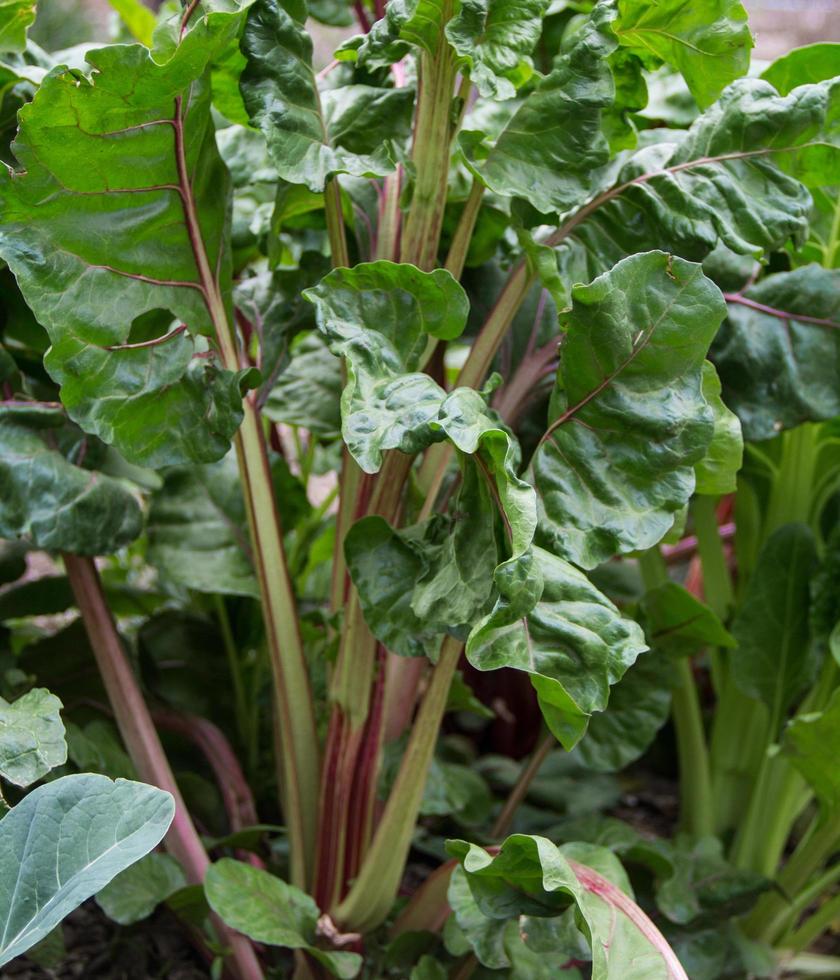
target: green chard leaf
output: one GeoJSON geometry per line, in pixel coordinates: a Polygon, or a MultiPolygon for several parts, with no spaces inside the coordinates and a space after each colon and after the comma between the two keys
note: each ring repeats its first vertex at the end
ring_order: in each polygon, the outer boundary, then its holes
{"type": "Polygon", "coordinates": [[[227,924],[258,942],[290,949],[303,949],[334,976],[349,980],[359,974],[363,959],[356,953],[321,950],[315,945],[317,925],[320,913],[314,901],[301,890],[262,870],[232,859],[224,858],[211,865],[207,872],[204,885],[207,899],[211,907],[227,924]]]}
{"type": "MultiPolygon", "coordinates": [[[[606,849],[584,844],[571,844],[559,849],[546,838],[514,834],[504,842],[495,857],[476,845],[456,840],[447,842],[447,850],[459,860],[465,872],[470,892],[479,913],[496,925],[496,931],[501,933],[502,922],[518,916],[526,916],[522,929],[528,945],[529,923],[558,917],[572,905],[577,907],[592,949],[592,980],[604,980],[619,975],[625,980],[686,980],[686,975],[675,955],[654,925],[635,903],[626,875],[615,857],[606,849]]],[[[484,948],[477,944],[473,947],[480,960],[484,948]]]]}
{"type": "Polygon", "coordinates": [[[170,794],[153,787],[125,780],[112,781],[104,776],[86,774],[65,776],[35,789],[0,820],[0,964],[5,965],[47,935],[66,915],[158,844],[172,821],[176,804],[170,794]]]}
{"type": "Polygon", "coordinates": [[[814,83],[840,76],[840,43],[822,42],[796,48],[776,60],[763,71],[760,77],[772,84],[780,94],[786,95],[800,85],[814,83]]]}
{"type": "Polygon", "coordinates": [[[303,296],[315,305],[317,323],[333,353],[346,359],[347,383],[341,396],[342,434],[350,452],[365,472],[376,473],[381,465],[383,452],[393,448],[413,454],[441,437],[433,433],[428,424],[437,417],[446,393],[427,375],[417,370],[430,337],[451,340],[459,336],[467,322],[468,302],[462,287],[442,268],[428,274],[411,265],[380,261],[332,271],[316,287],[306,290],[303,296]]]}
{"type": "Polygon", "coordinates": [[[647,68],[654,69],[665,63],[680,71],[699,105],[705,107],[715,100],[728,84],[748,72],[753,41],[748,25],[748,13],[739,0],[708,0],[700,4],[689,0],[662,0],[652,3],[647,0],[618,0],[619,15],[612,27],[622,45],[640,57],[647,68]]]}
{"type": "Polygon", "coordinates": [[[112,552],[136,538],[141,533],[143,521],[139,505],[126,486],[114,478],[74,464],[72,458],[83,459],[85,443],[77,429],[68,423],[60,407],[21,402],[0,404],[0,483],[4,487],[0,499],[0,536],[12,539],[21,537],[40,548],[90,555],[112,552]],[[60,449],[61,445],[67,449],[67,456],[60,449]]]}
{"type": "Polygon", "coordinates": [[[36,17],[36,5],[35,0],[0,0],[0,53],[21,52],[25,50],[27,41],[26,34],[36,17]]]}
{"type": "Polygon", "coordinates": [[[67,759],[67,745],[65,739],[65,729],[60,717],[60,712],[63,706],[60,700],[44,688],[34,688],[10,704],[0,697],[0,778],[21,787],[26,787],[44,776],[52,769],[65,763],[67,759]]]}
{"type": "Polygon", "coordinates": [[[553,70],[522,103],[489,151],[483,147],[483,134],[467,130],[460,136],[460,142],[471,168],[486,186],[497,194],[525,198],[539,211],[545,213],[562,212],[582,202],[597,187],[598,169],[609,159],[609,144],[601,129],[602,111],[613,103],[614,85],[606,58],[618,45],[608,27],[615,11],[611,4],[599,4],[591,18],[569,51],[559,57],[553,70]]]}
{"type": "Polygon", "coordinates": [[[712,610],[677,582],[668,582],[646,592],[640,603],[641,616],[648,641],[654,649],[671,656],[690,656],[706,646],[735,648],[736,642],[712,610]]]}
{"type": "Polygon", "coordinates": [[[0,255],[8,262],[31,309],[46,329],[52,345],[44,361],[48,372],[61,386],[61,397],[71,417],[89,432],[118,447],[130,462],[151,466],[210,461],[223,457],[242,418],[239,376],[221,368],[214,350],[199,335],[212,334],[229,288],[230,264],[227,237],[228,178],[216,149],[206,68],[214,56],[237,34],[242,12],[218,10],[213,2],[211,10],[196,19],[179,44],[164,30],[154,55],[142,45],[116,45],[87,53],[93,76],[57,67],[45,78],[33,101],[20,111],[20,130],[13,149],[20,169],[0,176],[0,200],[4,215],[0,231],[0,255]],[[200,228],[191,239],[188,213],[192,205],[200,215],[200,228]]]}
{"type": "Polygon", "coordinates": [[[837,764],[838,753],[840,749],[840,690],[835,690],[824,711],[797,715],[786,729],[782,743],[783,751],[813,789],[826,814],[835,815],[840,807],[840,775],[837,764]]]}
{"type": "Polygon", "coordinates": [[[241,74],[241,91],[252,121],[265,135],[272,160],[282,178],[294,184],[305,184],[311,191],[322,191],[328,178],[343,173],[359,176],[382,176],[395,169],[395,142],[408,134],[414,101],[414,90],[351,85],[319,93],[312,65],[312,40],[304,25],[307,12],[303,0],[258,0],[249,13],[240,47],[248,61],[241,74]]]}
{"type": "Polygon", "coordinates": [[[614,605],[575,567],[536,546],[496,568],[495,580],[500,596],[491,612],[472,629],[465,651],[471,664],[482,671],[508,667],[529,672],[548,726],[568,751],[584,736],[591,714],[606,709],[611,685],[617,683],[646,647],[640,626],[631,620],[624,619],[614,605]]]}
{"type": "Polygon", "coordinates": [[[462,0],[459,11],[446,25],[445,34],[481,95],[501,100],[515,98],[517,87],[531,75],[532,69],[529,57],[540,37],[543,17],[548,6],[548,0],[462,0]]]}
{"type": "Polygon", "coordinates": [[[735,492],[738,472],[741,468],[743,460],[743,438],[740,421],[737,415],[728,408],[721,396],[721,382],[713,364],[706,360],[703,365],[702,388],[704,397],[714,411],[714,428],[712,440],[704,457],[695,464],[695,493],[706,495],[719,496],[735,492]]]}
{"type": "Polygon", "coordinates": [[[589,569],[619,553],[645,549],[660,541],[695,488],[694,464],[703,457],[714,435],[714,413],[704,397],[702,379],[705,354],[726,310],[720,293],[699,266],[657,251],[628,257],[589,285],[573,287],[573,307],[568,316],[548,429],[531,464],[540,504],[539,541],[551,551],[589,569]]]}
{"type": "Polygon", "coordinates": [[[129,925],[147,918],[164,900],[188,884],[183,870],[176,860],[167,854],[150,853],[120,873],[103,889],[96,896],[97,903],[111,920],[121,925],[129,925]]]}
{"type": "Polygon", "coordinates": [[[836,381],[840,360],[840,271],[809,264],[793,271],[771,275],[740,293],[729,297],[727,320],[715,342],[712,355],[722,382],[726,402],[740,418],[746,438],[754,441],[767,439],[804,422],[827,420],[840,414],[840,393],[836,381]]]}
{"type": "Polygon", "coordinates": [[[809,613],[810,581],[817,562],[815,542],[810,529],[803,524],[788,524],[779,528],[768,538],[761,551],[743,602],[731,629],[738,645],[732,659],[733,680],[747,696],[762,700],[769,707],[773,738],[777,735],[788,709],[813,680],[818,666],[809,645],[809,613]]]}

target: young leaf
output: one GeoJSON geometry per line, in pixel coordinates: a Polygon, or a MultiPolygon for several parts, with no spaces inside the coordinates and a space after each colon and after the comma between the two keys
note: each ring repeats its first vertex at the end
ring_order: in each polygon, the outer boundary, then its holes
{"type": "Polygon", "coordinates": [[[45,937],[66,915],[158,844],[172,822],[175,807],[172,795],[153,787],[120,779],[114,782],[103,776],[87,774],[66,776],[33,790],[0,821],[0,967],[45,937]]]}
{"type": "Polygon", "coordinates": [[[822,42],[796,48],[776,60],[763,71],[760,77],[772,84],[781,95],[786,95],[800,85],[814,83],[840,76],[840,43],[822,42]]]}
{"type": "Polygon", "coordinates": [[[288,948],[304,950],[335,976],[348,979],[357,976],[362,964],[362,958],[354,953],[323,950],[314,945],[320,912],[313,900],[303,892],[262,870],[232,859],[225,858],[214,863],[208,870],[204,884],[206,896],[211,907],[228,925],[261,943],[288,948]]]}
{"type": "Polygon", "coordinates": [[[446,37],[459,57],[464,60],[466,71],[482,96],[503,100],[515,97],[517,88],[532,72],[529,57],[540,37],[543,16],[548,5],[547,0],[463,0],[457,13],[445,28],[446,37]]]}
{"type": "Polygon", "coordinates": [[[141,45],[116,45],[86,54],[94,73],[90,80],[77,71],[55,69],[20,113],[20,130],[14,149],[20,170],[0,176],[0,198],[5,216],[0,231],[0,255],[8,262],[29,305],[53,343],[44,361],[72,418],[85,429],[118,446],[129,461],[152,466],[216,460],[225,454],[242,416],[239,377],[220,368],[215,351],[204,353],[194,335],[211,334],[224,320],[224,300],[230,274],[226,236],[228,180],[215,145],[206,68],[212,57],[236,35],[242,13],[214,10],[197,19],[180,44],[151,53],[141,45]],[[142,319],[155,310],[151,325],[142,319]],[[136,320],[140,335],[131,332],[136,320]]]}
{"type": "Polygon", "coordinates": [[[721,396],[721,382],[713,365],[707,360],[703,365],[702,386],[703,396],[714,412],[714,430],[712,439],[705,455],[695,465],[695,493],[707,495],[718,496],[735,492],[738,472],[741,468],[743,457],[743,437],[738,416],[728,409],[721,396]]]}
{"type": "Polygon", "coordinates": [[[114,9],[135,39],[148,47],[152,47],[152,39],[156,24],[156,20],[152,11],[139,0],[109,0],[110,6],[114,9]]]}
{"type": "Polygon", "coordinates": [[[373,473],[379,469],[384,451],[392,449],[415,453],[434,440],[428,423],[437,416],[446,393],[427,375],[416,372],[430,337],[450,340],[459,336],[465,325],[469,303],[461,286],[442,268],[428,274],[411,265],[380,261],[332,271],[317,287],[306,290],[303,296],[315,305],[318,327],[325,336],[333,353],[346,359],[347,383],[341,398],[343,439],[364,472],[373,473]]]}
{"type": "Polygon", "coordinates": [[[807,526],[799,524],[788,524],[779,528],[768,538],[761,551],[743,602],[731,629],[739,646],[732,660],[733,680],[747,696],[762,700],[769,707],[773,738],[777,735],[789,707],[813,679],[817,666],[809,649],[808,638],[809,586],[817,561],[814,537],[807,526]]]}
{"type": "Polygon", "coordinates": [[[837,366],[840,362],[840,270],[830,270],[811,264],[792,271],[771,275],[730,299],[727,320],[715,343],[712,355],[722,381],[726,402],[739,416],[746,438],[753,441],[771,438],[779,432],[806,422],[830,419],[840,414],[840,393],[836,384],[837,366]]]}
{"type": "Polygon", "coordinates": [[[531,464],[541,507],[540,540],[549,550],[589,569],[618,553],[648,548],[661,539],[694,490],[694,465],[704,454],[714,433],[714,415],[702,392],[703,363],[709,345],[726,311],[719,289],[703,275],[699,266],[657,251],[629,257],[587,286],[574,286],[572,312],[568,315],[549,427],[531,464]]]}
{"type": "Polygon", "coordinates": [[[21,52],[25,50],[27,41],[26,37],[28,29],[35,20],[36,12],[36,5],[35,0],[0,0],[0,53],[15,52],[21,52]]]}
{"type": "Polygon", "coordinates": [[[592,585],[583,573],[561,559],[537,547],[497,567],[495,578],[500,595],[493,610],[473,628],[465,648],[470,663],[481,671],[509,667],[529,672],[548,725],[567,750],[571,750],[584,734],[591,714],[606,708],[610,686],[618,682],[640,653],[647,649],[641,629],[635,622],[623,618],[613,604],[592,585]]]}
{"type": "Polygon", "coordinates": [[[25,787],[43,777],[52,769],[65,763],[67,759],[67,745],[65,741],[65,730],[59,714],[63,706],[60,700],[44,688],[36,688],[29,691],[11,704],[0,697],[0,777],[20,787],[25,787]]]}
{"type": "Polygon", "coordinates": [[[0,405],[0,483],[4,488],[0,498],[0,535],[11,539],[23,537],[39,548],[89,555],[96,555],[114,551],[136,538],[142,530],[142,514],[136,500],[122,483],[111,477],[75,465],[56,448],[59,438],[75,443],[78,430],[68,425],[61,409],[22,403],[16,406],[0,405]]]}
{"type": "Polygon", "coordinates": [[[96,902],[109,918],[121,925],[129,925],[147,918],[159,904],[188,883],[179,863],[167,854],[150,853],[120,873],[103,889],[96,896],[96,902]]]}
{"type": "Polygon", "coordinates": [[[783,740],[783,751],[811,786],[824,809],[825,815],[833,819],[840,808],[840,772],[838,772],[837,759],[840,748],[840,690],[835,690],[824,711],[797,715],[786,729],[783,740]]]}
{"type": "Polygon", "coordinates": [[[576,905],[587,930],[592,952],[592,980],[604,980],[620,974],[623,980],[688,980],[675,955],[654,925],[633,900],[625,874],[612,854],[591,845],[568,845],[561,850],[545,838],[514,834],[504,842],[494,857],[476,845],[461,841],[447,841],[447,850],[461,862],[472,894],[481,913],[495,922],[519,915],[543,918],[559,916],[572,902],[576,905]]]}
{"type": "Polygon", "coordinates": [[[652,4],[646,0],[619,0],[619,15],[613,28],[623,46],[639,56],[648,68],[655,68],[664,62],[679,70],[701,108],[708,106],[729,83],[747,73],[753,41],[747,22],[747,12],[739,0],[707,0],[703,4],[688,0],[666,0],[652,4]]]}
{"type": "Polygon", "coordinates": [[[330,176],[344,173],[359,176],[383,176],[395,168],[392,140],[407,135],[415,95],[411,89],[379,89],[364,85],[345,86],[319,95],[312,64],[312,40],[304,25],[307,13],[304,0],[258,0],[249,14],[241,43],[247,62],[240,79],[244,102],[254,124],[264,132],[272,160],[283,179],[321,192],[330,176]]]}

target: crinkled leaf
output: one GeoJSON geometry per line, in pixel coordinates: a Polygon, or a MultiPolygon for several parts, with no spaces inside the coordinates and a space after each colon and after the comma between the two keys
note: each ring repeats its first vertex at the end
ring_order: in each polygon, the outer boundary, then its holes
{"type": "Polygon", "coordinates": [[[721,396],[721,382],[713,365],[707,361],[703,364],[702,387],[704,398],[714,411],[714,429],[713,436],[705,455],[695,465],[695,493],[716,496],[732,493],[736,490],[737,474],[741,467],[743,458],[743,437],[738,416],[727,407],[721,396]]]}
{"type": "Polygon", "coordinates": [[[840,270],[830,270],[811,264],[789,272],[774,274],[745,290],[737,301],[729,303],[727,320],[713,348],[712,355],[722,382],[726,402],[739,416],[747,440],[772,439],[779,431],[795,427],[803,422],[830,419],[840,414],[840,391],[836,382],[840,358],[840,270]]]}
{"type": "Polygon", "coordinates": [[[796,48],[777,59],[764,70],[760,77],[772,84],[782,95],[786,95],[800,85],[819,82],[840,75],[840,43],[820,42],[796,48]]]}
{"type": "Polygon", "coordinates": [[[235,455],[229,454],[224,460],[204,466],[172,468],[165,472],[163,485],[151,498],[147,527],[149,539],[148,560],[168,578],[182,586],[203,592],[258,596],[259,592],[249,551],[244,506],[235,455]]]}
{"type": "Polygon", "coordinates": [[[583,573],[561,559],[536,547],[498,567],[495,577],[500,596],[493,610],[472,630],[465,649],[470,662],[481,671],[509,667],[529,673],[540,700],[541,709],[551,730],[568,750],[584,735],[591,713],[605,709],[611,685],[617,683],[646,647],[641,629],[634,621],[623,619],[616,607],[592,585],[583,573]]]}
{"type": "Polygon", "coordinates": [[[322,336],[314,331],[304,335],[291,346],[289,362],[280,372],[267,397],[264,408],[265,415],[274,421],[301,426],[316,434],[328,437],[336,436],[341,430],[340,403],[342,384],[340,363],[330,352],[322,336]]]}
{"type": "Polygon", "coordinates": [[[771,724],[781,724],[789,707],[814,678],[817,666],[808,644],[809,585],[817,561],[815,541],[809,528],[801,524],[787,524],[774,531],[764,544],[741,606],[731,629],[738,645],[732,659],[732,679],[744,693],[765,703],[770,710],[771,724]]]}
{"type": "Polygon", "coordinates": [[[240,79],[244,102],[254,124],[264,132],[273,162],[282,178],[320,192],[329,177],[343,172],[357,176],[381,176],[394,170],[393,140],[408,133],[414,95],[410,89],[379,89],[365,85],[349,85],[319,94],[312,64],[312,40],[304,25],[307,9],[297,0],[258,0],[249,14],[241,43],[247,62],[240,79]]]}
{"type": "Polygon", "coordinates": [[[459,58],[464,60],[466,71],[482,96],[500,99],[514,98],[519,84],[526,80],[532,70],[529,57],[540,37],[543,16],[548,5],[547,0],[462,0],[458,12],[445,28],[446,36],[459,58]]]}
{"type": "Polygon", "coordinates": [[[213,9],[198,19],[176,48],[164,31],[156,58],[142,45],[116,45],[86,54],[94,73],[90,80],[76,71],[54,69],[20,113],[20,132],[13,148],[21,171],[0,178],[4,219],[0,229],[0,253],[14,272],[27,303],[48,332],[52,345],[44,361],[72,418],[86,430],[117,446],[130,461],[151,466],[211,461],[224,455],[243,414],[238,375],[221,369],[217,359],[195,335],[212,332],[208,302],[185,216],[184,185],[189,182],[200,217],[200,231],[210,270],[218,270],[219,281],[211,287],[225,294],[230,273],[226,238],[228,179],[216,149],[205,66],[239,29],[241,12],[213,9]],[[123,345],[159,338],[184,323],[193,336],[180,332],[159,345],[127,348],[123,345]],[[184,166],[179,174],[179,133],[183,132],[184,166]]]}
{"type": "Polygon", "coordinates": [[[177,861],[168,855],[159,853],[150,853],[120,873],[103,889],[96,896],[97,903],[109,918],[121,925],[129,925],[147,918],[159,904],[187,884],[184,873],[177,861]]]}
{"type": "Polygon", "coordinates": [[[592,715],[585,735],[578,746],[577,752],[587,769],[602,772],[617,772],[638,759],[649,747],[669,716],[671,701],[671,681],[667,667],[655,651],[640,656],[610,693],[609,702],[604,710],[592,715]]]}
{"type": "Polygon", "coordinates": [[[211,907],[227,924],[258,942],[287,948],[304,950],[335,976],[348,979],[357,976],[363,961],[357,953],[321,950],[314,945],[319,911],[313,900],[301,890],[262,870],[225,857],[211,865],[207,872],[204,884],[206,896],[211,907]]]}
{"type": "Polygon", "coordinates": [[[67,745],[65,741],[65,730],[59,713],[63,706],[60,700],[44,688],[36,688],[29,691],[11,704],[0,697],[0,777],[20,787],[25,787],[43,777],[52,769],[65,763],[67,759],[67,745]]]}
{"type": "Polygon", "coordinates": [[[739,0],[706,0],[700,4],[692,0],[662,0],[652,3],[647,0],[618,0],[619,15],[613,27],[622,44],[641,58],[650,69],[666,63],[680,71],[698,103],[703,107],[711,103],[729,83],[747,73],[753,41],[749,30],[747,12],[739,0]]]}
{"type": "Polygon", "coordinates": [[[39,548],[91,555],[114,551],[136,538],[142,530],[142,515],[137,502],[127,488],[116,479],[74,464],[57,449],[57,440],[66,436],[73,441],[74,437],[60,410],[0,406],[0,483],[4,489],[0,497],[0,535],[9,538],[23,537],[39,548]]]}
{"type": "Polygon", "coordinates": [[[461,135],[461,144],[473,169],[490,189],[499,194],[526,198],[540,213],[562,212],[583,201],[596,186],[597,168],[607,163],[610,145],[601,131],[601,111],[613,102],[614,86],[606,58],[618,45],[608,26],[614,14],[613,6],[601,4],[572,47],[559,58],[553,70],[524,101],[489,151],[482,146],[481,134],[467,130],[461,135]]]}
{"type": "Polygon", "coordinates": [[[824,809],[825,814],[833,819],[840,808],[840,770],[837,765],[837,759],[840,752],[840,690],[835,690],[830,700],[823,711],[798,715],[786,728],[783,741],[783,751],[811,786],[824,809]]]}
{"type": "Polygon", "coordinates": [[[718,289],[696,265],[658,251],[629,257],[587,286],[574,286],[572,310],[568,317],[548,430],[534,456],[533,471],[541,508],[539,538],[551,551],[589,569],[614,555],[652,546],[666,533],[695,488],[694,465],[704,454],[714,434],[714,415],[701,390],[704,357],[726,309],[718,289]]]}
{"type": "Polygon", "coordinates": [[[462,287],[442,268],[428,274],[411,265],[380,261],[332,271],[318,286],[305,291],[304,297],[315,304],[318,327],[325,336],[333,353],[346,359],[347,383],[341,397],[343,438],[364,472],[374,473],[380,468],[383,452],[392,449],[415,453],[434,440],[428,423],[436,417],[446,393],[427,375],[416,371],[430,336],[450,340],[460,335],[466,322],[468,303],[462,287]]]}
{"type": "Polygon", "coordinates": [[[158,844],[173,820],[175,805],[171,795],[154,787],[124,780],[113,782],[105,776],[87,774],[66,776],[36,788],[0,820],[0,927],[0,965],[4,965],[49,933],[66,915],[158,844]]]}
{"type": "Polygon", "coordinates": [[[27,31],[34,21],[36,14],[36,5],[35,0],[0,0],[0,53],[15,52],[22,52],[26,48],[27,38],[27,31]]]}
{"type": "Polygon", "coordinates": [[[621,976],[623,980],[685,980],[686,976],[675,955],[654,925],[634,902],[625,873],[611,852],[589,845],[568,845],[561,850],[545,838],[514,834],[504,842],[495,857],[466,841],[448,841],[446,849],[461,862],[471,892],[480,913],[497,922],[521,915],[542,918],[558,917],[573,902],[577,907],[592,946],[592,980],[601,980],[621,976]]]}
{"type": "Polygon", "coordinates": [[[678,583],[669,582],[645,592],[640,604],[641,616],[648,641],[654,649],[673,656],[686,656],[694,654],[705,646],[733,648],[737,643],[712,610],[678,583]]]}

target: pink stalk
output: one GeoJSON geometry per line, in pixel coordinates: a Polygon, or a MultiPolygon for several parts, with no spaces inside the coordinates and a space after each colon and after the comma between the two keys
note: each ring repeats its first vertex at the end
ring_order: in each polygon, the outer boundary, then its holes
{"type": "MultiPolygon", "coordinates": [[[[129,755],[141,780],[167,791],[174,797],[176,806],[175,817],[165,840],[166,848],[181,864],[190,883],[202,884],[209,864],[209,860],[182,798],[136,679],[125,655],[115,624],[105,600],[100,578],[92,558],[63,554],[64,565],[119,729],[129,755]]],[[[214,925],[221,941],[229,948],[238,980],[262,980],[263,973],[250,940],[214,917],[214,925]]]]}

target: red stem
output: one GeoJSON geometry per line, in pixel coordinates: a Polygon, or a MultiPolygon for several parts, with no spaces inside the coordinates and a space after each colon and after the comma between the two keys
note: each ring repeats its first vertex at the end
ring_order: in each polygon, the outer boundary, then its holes
{"type": "Polygon", "coordinates": [[[791,320],[840,330],[840,323],[827,318],[821,318],[809,315],[778,309],[753,300],[740,293],[724,293],[724,299],[729,303],[741,305],[770,316],[788,321],[791,320]]]}

